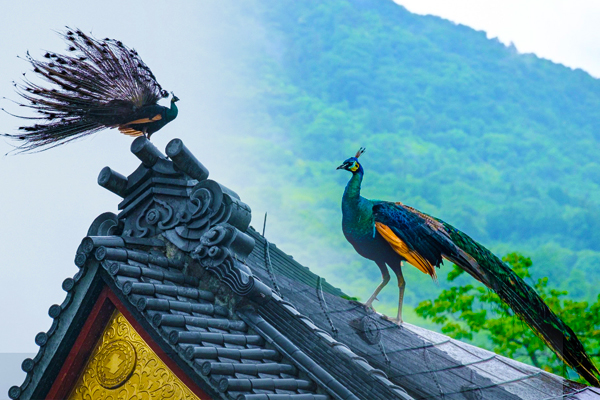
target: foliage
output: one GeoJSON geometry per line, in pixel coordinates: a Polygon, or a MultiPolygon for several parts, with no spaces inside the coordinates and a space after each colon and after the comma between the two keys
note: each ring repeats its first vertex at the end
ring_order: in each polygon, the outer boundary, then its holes
{"type": "MultiPolygon", "coordinates": [[[[242,160],[253,168],[236,187],[246,202],[269,212],[269,238],[306,265],[354,297],[368,298],[380,278],[378,268],[356,254],[341,234],[340,200],[348,176],[334,168],[363,145],[368,149],[362,160],[366,173],[362,193],[368,198],[400,201],[451,223],[497,253],[515,250],[528,253],[543,270],[531,271],[535,279],[545,276],[559,289],[568,289],[574,299],[596,301],[600,277],[600,170],[597,154],[600,137],[600,82],[581,70],[573,70],[519,51],[472,29],[436,17],[415,15],[390,0],[317,0],[309,2],[286,0],[256,0],[247,10],[246,18],[255,18],[261,29],[248,29],[248,57],[242,64],[251,89],[238,95],[247,99],[246,112],[235,115],[245,123],[237,142],[244,151],[242,160]]],[[[412,305],[436,296],[440,289],[417,270],[406,268],[407,287],[405,302],[412,305]]],[[[379,298],[388,305],[396,303],[397,289],[390,285],[379,298]]]]}
{"type": "MultiPolygon", "coordinates": [[[[418,315],[442,326],[440,331],[454,338],[464,340],[473,340],[475,334],[483,335],[489,339],[488,347],[499,354],[526,362],[544,370],[568,377],[562,363],[544,344],[494,293],[478,283],[475,285],[453,286],[445,290],[433,301],[429,300],[420,303],[416,310],[418,315]]],[[[600,361],[600,295],[595,303],[590,305],[584,301],[579,302],[568,299],[568,292],[554,289],[548,286],[548,278],[540,278],[532,285],[551,309],[571,327],[585,345],[597,365],[600,361]]],[[[530,269],[532,265],[532,260],[517,253],[511,253],[503,258],[521,278],[531,281],[530,269]]],[[[456,266],[448,274],[447,281],[452,282],[465,271],[456,266]]]]}

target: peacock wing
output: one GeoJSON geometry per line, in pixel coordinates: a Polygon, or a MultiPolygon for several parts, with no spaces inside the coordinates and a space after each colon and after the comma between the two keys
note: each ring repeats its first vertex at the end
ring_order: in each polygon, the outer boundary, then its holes
{"type": "Polygon", "coordinates": [[[399,203],[375,202],[373,210],[377,230],[393,249],[422,271],[423,265],[439,266],[440,256],[453,262],[494,291],[500,298],[507,305],[568,365],[574,369],[590,383],[594,385],[600,385],[600,374],[574,332],[552,311],[539,295],[503,262],[486,248],[462,232],[445,222],[399,203]]]}
{"type": "Polygon", "coordinates": [[[396,252],[404,257],[410,263],[422,271],[435,277],[435,267],[439,267],[444,259],[451,261],[462,268],[476,279],[487,285],[489,284],[485,272],[472,256],[454,242],[448,230],[449,225],[440,220],[401,203],[376,202],[373,208],[374,217],[377,230],[396,252]]]}
{"type": "Polygon", "coordinates": [[[166,111],[166,108],[158,105],[149,105],[144,107],[136,112],[126,116],[126,119],[117,125],[120,132],[130,136],[139,136],[144,134],[143,129],[149,127],[153,124],[164,119],[166,111]]]}
{"type": "Polygon", "coordinates": [[[425,218],[411,210],[395,203],[383,202],[375,202],[373,209],[373,214],[377,231],[390,245],[392,249],[408,261],[412,265],[435,278],[435,267],[439,267],[442,262],[442,255],[444,251],[443,243],[438,236],[435,227],[431,226],[425,218]]]}

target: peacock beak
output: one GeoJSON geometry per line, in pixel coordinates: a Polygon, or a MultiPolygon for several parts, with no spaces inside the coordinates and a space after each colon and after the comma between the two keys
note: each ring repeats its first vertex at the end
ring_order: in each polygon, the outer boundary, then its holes
{"type": "Polygon", "coordinates": [[[335,169],[337,170],[341,169],[345,169],[345,164],[343,164],[339,166],[335,169]]]}

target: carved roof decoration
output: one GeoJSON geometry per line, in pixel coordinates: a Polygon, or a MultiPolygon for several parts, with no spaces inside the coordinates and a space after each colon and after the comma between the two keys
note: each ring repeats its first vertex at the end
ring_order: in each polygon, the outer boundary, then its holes
{"type": "Polygon", "coordinates": [[[167,144],[166,157],[143,136],[133,142],[132,151],[143,163],[128,178],[107,167],[100,172],[99,184],[122,198],[119,214],[105,213],[96,218],[76,252],[75,262],[80,272],[62,283],[67,295],[63,304],[50,306],[51,328],[35,336],[40,349],[36,357],[24,361],[21,368],[28,374],[22,385],[10,388],[10,399],[45,398],[82,330],[82,326],[101,294],[108,290],[122,313],[130,318],[190,381],[214,399],[256,400],[410,399],[419,398],[471,399],[560,398],[600,398],[600,389],[590,388],[408,324],[399,327],[364,309],[360,304],[344,299],[344,293],[293,260],[250,227],[251,211],[235,192],[208,178],[209,172],[177,138],[167,144]]]}

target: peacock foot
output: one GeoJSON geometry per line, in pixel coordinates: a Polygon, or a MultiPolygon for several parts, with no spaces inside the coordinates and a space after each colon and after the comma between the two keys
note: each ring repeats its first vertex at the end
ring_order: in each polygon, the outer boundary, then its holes
{"type": "Polygon", "coordinates": [[[387,316],[383,316],[384,319],[388,321],[392,322],[399,326],[402,326],[403,322],[404,321],[400,318],[392,318],[387,316]]]}

